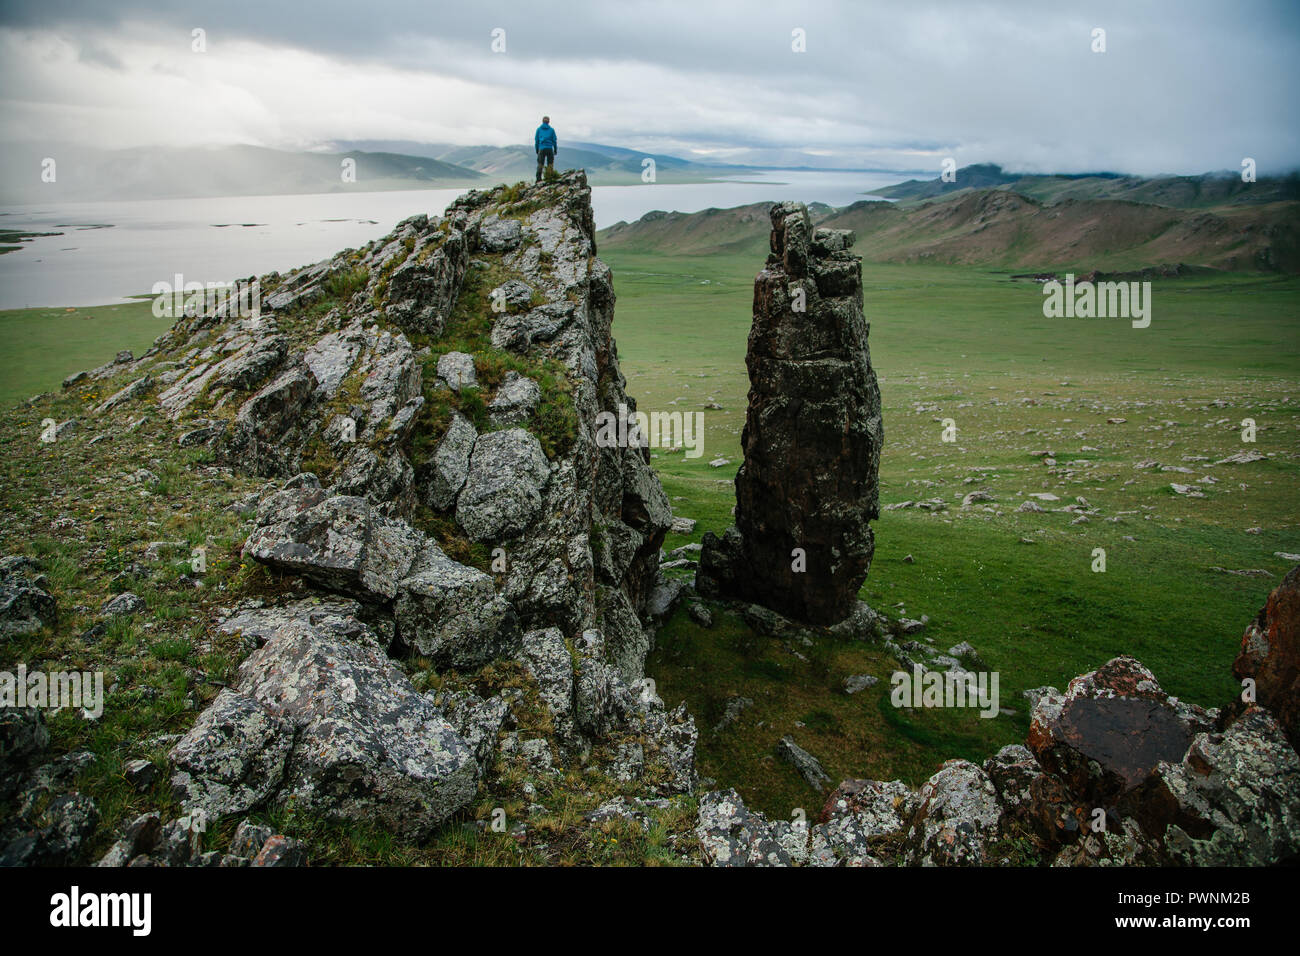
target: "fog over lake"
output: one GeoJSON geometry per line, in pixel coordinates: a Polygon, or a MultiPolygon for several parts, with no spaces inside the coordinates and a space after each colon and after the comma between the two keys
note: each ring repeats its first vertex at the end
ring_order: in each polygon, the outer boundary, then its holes
{"type": "MultiPolygon", "coordinates": [[[[0,255],[0,308],[100,305],[151,292],[154,282],[172,282],[178,272],[187,281],[218,282],[296,268],[385,235],[401,220],[420,213],[440,214],[465,188],[406,191],[72,203],[0,207],[0,229],[63,234],[33,239],[17,251],[0,255]]],[[[867,198],[862,193],[907,179],[898,173],[861,172],[768,171],[733,182],[593,187],[593,205],[598,228],[636,219],[652,209],[687,212],[788,199],[842,206],[867,198]]]]}

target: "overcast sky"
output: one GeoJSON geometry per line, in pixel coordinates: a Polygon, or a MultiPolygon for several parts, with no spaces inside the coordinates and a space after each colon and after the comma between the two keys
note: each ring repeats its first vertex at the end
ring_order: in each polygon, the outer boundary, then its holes
{"type": "Polygon", "coordinates": [[[1300,61],[1300,2],[1185,0],[1178,2],[830,2],[795,4],[693,1],[493,3],[427,0],[222,0],[208,4],[186,0],[0,0],[0,138],[6,141],[66,142],[113,147],[245,143],[280,148],[317,148],[334,140],[387,139],[494,145],[528,142],[542,112],[550,113],[562,142],[583,140],[719,161],[937,171],[943,157],[1033,171],[1112,170],[1144,174],[1235,169],[1250,155],[1263,173],[1300,167],[1300,114],[1295,87],[1300,61]],[[205,30],[206,52],[192,51],[194,29],[205,30]],[[1105,53],[1093,53],[1095,28],[1105,29],[1105,53]],[[796,28],[806,35],[806,53],[791,50],[796,28]],[[505,53],[491,50],[496,28],[504,29],[505,53]]]}

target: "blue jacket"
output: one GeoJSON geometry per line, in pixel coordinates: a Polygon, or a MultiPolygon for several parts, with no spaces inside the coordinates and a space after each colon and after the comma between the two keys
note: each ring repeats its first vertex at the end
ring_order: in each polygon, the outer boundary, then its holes
{"type": "Polygon", "coordinates": [[[555,131],[549,124],[544,123],[537,128],[535,135],[535,152],[539,152],[543,149],[549,149],[557,153],[557,139],[555,131]]]}

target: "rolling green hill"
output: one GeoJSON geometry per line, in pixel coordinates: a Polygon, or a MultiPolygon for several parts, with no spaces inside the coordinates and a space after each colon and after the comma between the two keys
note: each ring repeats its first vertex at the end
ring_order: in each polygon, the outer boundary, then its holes
{"type": "Polygon", "coordinates": [[[1148,178],[1111,173],[1036,175],[1007,173],[997,164],[976,164],[957,170],[954,182],[945,182],[940,178],[926,181],[912,180],[878,190],[872,194],[907,204],[990,188],[1003,188],[1049,204],[1066,200],[1111,199],[1156,204],[1185,209],[1203,209],[1230,204],[1259,204],[1300,199],[1300,173],[1280,177],[1262,177],[1252,183],[1245,183],[1238,174],[1225,171],[1192,176],[1164,176],[1148,178]]]}
{"type": "MultiPolygon", "coordinates": [[[[1051,205],[1000,187],[958,193],[943,199],[912,205],[865,200],[841,209],[818,208],[812,212],[819,225],[853,229],[858,236],[855,250],[868,261],[968,265],[1027,271],[1054,269],[1124,271],[1178,265],[1246,272],[1300,272],[1300,201],[1226,205],[1200,211],[1130,201],[1066,199],[1051,205]]],[[[602,249],[694,255],[759,251],[767,241],[769,204],[756,204],[723,210],[713,209],[691,214],[651,212],[634,223],[619,223],[600,232],[602,249]]]]}

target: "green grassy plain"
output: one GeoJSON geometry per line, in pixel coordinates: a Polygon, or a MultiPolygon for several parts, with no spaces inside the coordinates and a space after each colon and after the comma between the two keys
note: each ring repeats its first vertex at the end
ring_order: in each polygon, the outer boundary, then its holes
{"type": "MultiPolygon", "coordinates": [[[[1300,552],[1300,279],[1237,275],[1156,282],[1151,327],[1136,330],[1124,319],[1045,319],[1040,286],[985,269],[863,264],[865,309],[884,406],[885,445],[881,465],[881,505],[941,497],[949,510],[935,514],[910,509],[886,511],[875,525],[878,550],[861,598],[889,615],[930,616],[926,635],[942,650],[967,639],[1000,677],[1001,704],[1016,713],[987,720],[967,712],[898,710],[888,704],[890,662],[875,648],[857,643],[803,650],[758,637],[728,615],[710,629],[700,628],[681,610],[661,632],[649,667],[667,704],[686,699],[701,726],[700,771],[740,790],[750,803],[782,817],[819,799],[771,749],[787,733],[824,763],[832,777],[902,778],[916,785],[950,757],[983,758],[1005,743],[1022,742],[1029,722],[1024,689],[1067,681],[1122,652],[1139,657],[1170,692],[1205,706],[1220,706],[1236,691],[1230,670],[1242,630],[1290,565],[1274,552],[1300,552]],[[712,730],[728,699],[742,695],[756,702],[723,734],[712,730]],[[874,673],[882,683],[850,698],[839,687],[849,673],[874,673]],[[1242,449],[1261,451],[1270,459],[1245,465],[1211,464],[1242,449]],[[1098,511],[1082,524],[1060,509],[1078,496],[1098,511]],[[1032,493],[1056,494],[1040,514],[1016,511],[1032,493]],[[1240,422],[1249,416],[1257,422],[1257,442],[1242,443],[1240,422]],[[979,489],[995,499],[962,509],[961,496],[979,489]],[[944,417],[957,422],[957,442],[940,441],[944,417]],[[1179,497],[1172,482],[1197,487],[1206,497],[1179,497]],[[1095,548],[1106,549],[1106,572],[1091,571],[1095,548]],[[1264,571],[1272,577],[1229,574],[1212,568],[1264,571]],[[1042,465],[1040,451],[1051,451],[1058,465],[1042,465]]],[[[762,259],[734,253],[675,258],[624,247],[602,253],[614,270],[618,302],[615,331],[628,388],[643,411],[703,411],[705,454],[692,460],[661,453],[654,461],[677,514],[699,520],[691,537],[669,536],[668,549],[730,524],[748,384],[744,361],[754,275],[762,259]]]]}
{"type": "Polygon", "coordinates": [[[0,405],[8,406],[39,393],[57,389],[63,378],[78,371],[99,366],[111,360],[118,350],[131,349],[138,358],[156,338],[170,327],[174,320],[152,315],[152,299],[130,303],[72,309],[58,308],[37,308],[0,311],[0,353],[4,358],[4,370],[0,377],[0,405]]]}

